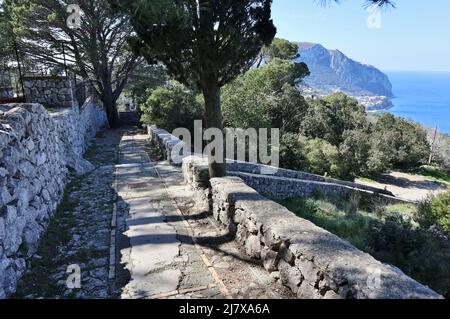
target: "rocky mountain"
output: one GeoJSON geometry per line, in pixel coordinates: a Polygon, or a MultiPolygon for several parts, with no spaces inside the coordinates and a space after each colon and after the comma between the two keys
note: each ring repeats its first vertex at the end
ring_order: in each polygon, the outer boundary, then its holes
{"type": "Polygon", "coordinates": [[[390,100],[393,96],[392,89],[392,85],[388,77],[377,68],[354,61],[338,50],[329,50],[319,44],[311,43],[298,43],[300,57],[296,59],[296,62],[305,62],[310,69],[311,75],[306,78],[301,88],[306,94],[319,95],[327,95],[339,91],[343,92],[358,99],[368,110],[391,108],[392,104],[390,100]]]}

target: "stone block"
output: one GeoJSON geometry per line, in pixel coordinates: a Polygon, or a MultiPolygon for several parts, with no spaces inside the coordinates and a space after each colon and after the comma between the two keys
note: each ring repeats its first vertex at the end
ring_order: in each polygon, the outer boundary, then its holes
{"type": "Polygon", "coordinates": [[[313,287],[309,282],[305,281],[303,281],[297,292],[297,297],[300,299],[323,299],[323,298],[318,291],[318,290],[313,287]]]}
{"type": "Polygon", "coordinates": [[[312,262],[303,257],[301,257],[297,259],[296,258],[295,263],[296,267],[298,267],[307,282],[308,281],[311,285],[315,285],[320,279],[320,271],[318,267],[312,262]]]}
{"type": "Polygon", "coordinates": [[[279,257],[277,252],[266,248],[261,251],[261,258],[263,261],[263,265],[265,269],[269,272],[273,272],[278,270],[278,267],[279,257]]]}
{"type": "Polygon", "coordinates": [[[279,251],[279,257],[288,263],[293,266],[295,265],[295,261],[296,257],[295,256],[288,248],[287,244],[283,242],[280,246],[279,251]]]}
{"type": "MultiPolygon", "coordinates": [[[[5,220],[4,218],[0,217],[0,244],[3,241],[6,235],[6,231],[5,220]]],[[[1,257],[1,253],[0,255],[1,257]]]]}
{"type": "Polygon", "coordinates": [[[236,241],[242,245],[245,245],[246,240],[248,236],[248,232],[247,232],[246,228],[241,225],[237,225],[236,237],[236,241]]]}
{"type": "Polygon", "coordinates": [[[261,244],[260,239],[258,236],[254,235],[250,235],[246,240],[245,242],[245,246],[246,252],[249,256],[253,258],[258,259],[261,257],[261,244]]]}
{"type": "Polygon", "coordinates": [[[283,285],[287,286],[294,294],[297,294],[299,288],[303,281],[303,277],[301,273],[297,267],[293,266],[290,265],[283,260],[282,259],[279,263],[278,268],[280,272],[280,279],[283,285]]]}

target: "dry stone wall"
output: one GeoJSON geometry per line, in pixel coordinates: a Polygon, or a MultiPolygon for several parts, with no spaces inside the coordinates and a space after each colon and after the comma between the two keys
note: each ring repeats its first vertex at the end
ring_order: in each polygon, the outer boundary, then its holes
{"type": "Polygon", "coordinates": [[[53,77],[50,76],[46,77],[24,77],[23,81],[26,100],[28,102],[44,104],[47,107],[74,107],[76,104],[74,97],[71,79],[67,77],[53,77]]]}
{"type": "Polygon", "coordinates": [[[0,68],[0,99],[5,99],[14,97],[13,96],[13,89],[11,86],[11,78],[8,71],[4,70],[5,69],[0,68]]]}
{"type": "MultiPolygon", "coordinates": [[[[322,182],[314,180],[306,180],[294,178],[289,178],[272,175],[253,174],[240,171],[236,170],[229,170],[229,166],[235,169],[238,167],[245,167],[258,166],[258,164],[247,163],[249,165],[228,161],[227,164],[227,175],[239,177],[248,185],[263,195],[275,199],[283,199],[301,197],[309,197],[317,194],[321,194],[327,196],[358,196],[362,198],[374,198],[374,196],[380,201],[389,204],[405,203],[407,201],[391,196],[382,194],[379,192],[332,182],[322,182]]],[[[208,187],[209,181],[209,174],[207,161],[198,156],[188,156],[183,159],[183,173],[186,177],[185,180],[191,180],[194,187],[199,188],[208,187]]]]}
{"type": "Polygon", "coordinates": [[[442,298],[439,294],[407,276],[397,268],[379,262],[368,254],[362,252],[347,242],[304,219],[298,217],[284,207],[267,199],[245,184],[240,178],[234,177],[210,179],[210,191],[213,217],[229,230],[250,257],[261,260],[266,270],[270,272],[279,271],[281,281],[302,299],[377,299],[442,298]]]}
{"type": "Polygon", "coordinates": [[[347,197],[354,196],[367,199],[376,198],[380,203],[391,204],[404,204],[409,202],[392,196],[386,195],[371,191],[335,183],[330,183],[281,177],[265,175],[250,174],[237,171],[231,171],[227,175],[239,177],[248,185],[256,190],[263,195],[275,199],[301,198],[310,197],[319,194],[325,196],[340,196],[347,197]]]}
{"type": "Polygon", "coordinates": [[[63,195],[69,166],[81,173],[92,168],[92,165],[81,158],[90,139],[103,127],[107,125],[105,112],[92,100],[88,100],[81,109],[75,108],[51,115],[41,104],[18,104],[0,105],[0,299],[8,296],[15,292],[17,281],[26,269],[26,260],[35,253],[40,239],[55,212],[63,195]]]}

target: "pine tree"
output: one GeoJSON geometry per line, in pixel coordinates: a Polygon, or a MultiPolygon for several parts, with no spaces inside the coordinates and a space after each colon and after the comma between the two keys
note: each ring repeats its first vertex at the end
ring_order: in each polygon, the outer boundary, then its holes
{"type": "MultiPolygon", "coordinates": [[[[154,1],[136,0],[117,0],[118,6],[128,13],[136,35],[130,42],[137,53],[145,57],[149,62],[158,61],[163,63],[167,67],[168,73],[181,83],[199,88],[203,95],[205,102],[205,118],[207,127],[223,129],[220,95],[220,91],[222,87],[247,70],[253,65],[262,47],[271,43],[276,33],[276,29],[271,18],[271,8],[272,0],[179,0],[175,1],[165,0],[154,1]]],[[[209,168],[211,177],[220,177],[225,175],[224,158],[220,163],[211,161],[209,168]]]]}

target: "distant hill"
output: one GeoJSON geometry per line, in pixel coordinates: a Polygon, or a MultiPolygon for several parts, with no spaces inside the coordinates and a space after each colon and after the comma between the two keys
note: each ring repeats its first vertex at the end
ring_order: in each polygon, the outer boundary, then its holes
{"type": "Polygon", "coordinates": [[[311,75],[305,78],[304,82],[309,88],[310,92],[315,92],[320,95],[324,95],[339,91],[355,97],[369,109],[375,109],[388,108],[392,106],[390,100],[393,96],[392,89],[392,85],[387,75],[383,73],[375,67],[354,61],[338,50],[329,50],[320,44],[299,42],[299,48],[300,57],[296,59],[296,62],[305,62],[310,69],[311,75]]]}

